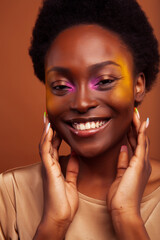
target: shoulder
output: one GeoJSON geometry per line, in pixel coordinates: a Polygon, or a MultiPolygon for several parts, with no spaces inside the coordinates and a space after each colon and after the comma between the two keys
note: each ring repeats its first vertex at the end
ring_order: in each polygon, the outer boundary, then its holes
{"type": "Polygon", "coordinates": [[[9,170],[1,174],[0,175],[0,235],[1,237],[1,232],[3,232],[5,240],[7,236],[11,239],[18,239],[17,233],[20,228],[20,234],[24,234],[29,233],[33,230],[33,234],[35,231],[34,226],[39,224],[42,215],[43,207],[43,187],[41,170],[42,166],[40,162],[32,165],[17,168],[9,170]],[[32,222],[34,218],[34,225],[32,222]]]}
{"type": "Polygon", "coordinates": [[[38,163],[34,164],[23,167],[16,168],[12,169],[0,174],[0,185],[1,191],[6,191],[13,194],[17,190],[24,189],[24,185],[26,189],[28,185],[29,186],[36,186],[37,184],[41,184],[42,180],[41,167],[41,163],[38,163]]]}
{"type": "Polygon", "coordinates": [[[1,172],[1,177],[3,178],[5,182],[8,181],[10,181],[12,179],[14,182],[17,178],[24,179],[30,179],[34,176],[37,175],[41,175],[41,163],[39,162],[34,164],[21,167],[11,169],[6,171],[2,173],[1,172]]]}
{"type": "MultiPolygon", "coordinates": [[[[15,202],[15,196],[25,196],[29,195],[35,197],[36,199],[36,196],[41,196],[43,191],[43,180],[42,167],[42,163],[41,162],[22,167],[11,169],[5,172],[0,174],[0,194],[2,199],[2,195],[10,198],[12,202],[15,202]]],[[[65,175],[67,164],[68,164],[69,156],[60,156],[59,159],[63,174],[65,175]]]]}
{"type": "MultiPolygon", "coordinates": [[[[17,189],[19,187],[24,187],[24,184],[27,188],[27,184],[29,186],[36,187],[34,186],[38,185],[42,184],[43,177],[42,170],[42,163],[40,162],[34,164],[20,167],[11,169],[4,172],[0,174],[0,187],[6,187],[6,188],[11,190],[11,188],[17,189]]],[[[69,154],[68,156],[61,156],[60,155],[59,160],[63,173],[65,173],[69,158],[69,154]]]]}

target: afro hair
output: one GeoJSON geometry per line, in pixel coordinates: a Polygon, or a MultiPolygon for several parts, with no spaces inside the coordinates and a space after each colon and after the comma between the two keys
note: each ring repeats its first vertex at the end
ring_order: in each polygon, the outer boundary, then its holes
{"type": "Polygon", "coordinates": [[[158,42],[154,35],[153,30],[145,15],[145,14],[139,5],[135,0],[66,0],[44,0],[43,6],[41,7],[33,32],[31,44],[29,51],[30,56],[31,56],[36,76],[43,82],[45,82],[45,77],[44,62],[46,54],[56,36],[62,31],[72,26],[80,24],[97,24],[118,34],[123,41],[129,48],[133,55],[136,72],[139,73],[143,72],[146,79],[146,91],[149,91],[155,81],[159,68],[159,63],[158,42]]]}

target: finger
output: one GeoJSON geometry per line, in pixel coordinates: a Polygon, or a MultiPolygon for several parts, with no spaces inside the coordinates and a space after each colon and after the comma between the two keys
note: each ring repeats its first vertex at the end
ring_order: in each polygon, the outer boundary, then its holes
{"type": "Polygon", "coordinates": [[[129,163],[128,150],[126,145],[123,145],[121,148],[118,160],[117,169],[117,174],[116,178],[122,177],[128,167],[129,163]]]}
{"type": "Polygon", "coordinates": [[[127,134],[129,144],[133,153],[134,153],[135,149],[137,145],[137,134],[135,128],[134,129],[131,125],[130,128],[127,134]]]}
{"type": "Polygon", "coordinates": [[[62,141],[62,139],[56,131],[55,137],[53,139],[52,144],[53,148],[57,149],[57,151],[58,151],[62,141]]]}
{"type": "MultiPolygon", "coordinates": [[[[53,189],[54,183],[56,187],[61,183],[64,182],[64,179],[59,162],[59,158],[57,149],[53,148],[52,144],[53,138],[53,131],[51,127],[49,122],[45,130],[46,132],[46,134],[44,138],[43,144],[41,145],[40,152],[41,157],[43,166],[42,171],[43,169],[44,179],[44,184],[47,184],[47,187],[45,188],[48,188],[48,185],[50,183],[53,189]],[[47,183],[46,182],[47,179],[47,183]]],[[[54,188],[55,190],[55,187],[54,188]]]]}
{"type": "Polygon", "coordinates": [[[149,177],[152,171],[152,169],[149,157],[149,150],[150,142],[148,137],[146,135],[146,150],[145,159],[146,165],[146,169],[148,173],[148,175],[149,177]]]}
{"type": "Polygon", "coordinates": [[[137,147],[135,151],[135,155],[140,161],[144,161],[145,160],[146,152],[146,146],[147,148],[146,139],[146,121],[144,121],[141,126],[139,130],[138,136],[137,147]]]}
{"type": "Polygon", "coordinates": [[[146,149],[145,160],[148,161],[149,159],[149,152],[150,142],[148,137],[146,135],[146,149]]]}
{"type": "MultiPolygon", "coordinates": [[[[149,157],[149,152],[150,142],[148,137],[146,135],[146,154],[145,159],[149,164],[150,166],[149,157]]],[[[149,123],[149,118],[147,118],[146,123],[146,127],[145,125],[146,129],[145,127],[145,134],[146,132],[147,127],[148,129],[149,123]]]]}
{"type": "MultiPolygon", "coordinates": [[[[43,162],[45,166],[45,168],[49,168],[49,166],[51,166],[57,162],[58,162],[59,158],[58,156],[58,152],[57,152],[62,140],[60,138],[58,135],[58,133],[54,138],[53,135],[54,133],[51,127],[50,128],[50,123],[48,123],[48,124],[45,128],[44,139],[43,137],[43,142],[40,146],[40,154],[43,162]]],[[[49,122],[48,121],[48,119],[47,118],[45,123],[49,122]]],[[[57,166],[60,168],[59,163],[57,166]]]]}
{"type": "Polygon", "coordinates": [[[40,155],[42,159],[43,162],[45,158],[46,160],[48,155],[48,158],[50,154],[50,159],[49,157],[50,161],[51,161],[51,157],[50,152],[51,154],[52,145],[53,131],[51,127],[50,128],[50,124],[49,123],[46,129],[46,134],[44,138],[43,144],[40,145],[39,148],[40,155]]]}
{"type": "Polygon", "coordinates": [[[66,173],[66,180],[68,183],[72,183],[75,187],[77,184],[77,180],[79,169],[79,164],[78,159],[75,153],[73,151],[72,153],[68,163],[66,173]]]}
{"type": "Polygon", "coordinates": [[[56,169],[57,167],[59,171],[58,175],[60,172],[60,175],[62,175],[61,172],[61,167],[59,163],[59,158],[58,151],[54,148],[52,148],[52,152],[50,152],[51,158],[52,158],[50,162],[49,163],[52,168],[54,165],[54,168],[56,164],[56,169]]]}
{"type": "Polygon", "coordinates": [[[61,168],[59,162],[59,158],[58,153],[56,149],[52,147],[51,141],[52,141],[53,132],[51,128],[50,128],[43,145],[42,150],[41,156],[43,165],[44,165],[45,169],[45,170],[47,174],[46,176],[50,177],[55,180],[57,178],[62,177],[61,168]]]}
{"type": "Polygon", "coordinates": [[[137,108],[134,108],[133,119],[133,124],[137,133],[138,133],[141,123],[140,119],[140,115],[137,108]]]}
{"type": "Polygon", "coordinates": [[[134,152],[137,145],[137,138],[139,129],[141,125],[140,118],[140,116],[137,108],[134,108],[133,119],[130,129],[128,133],[128,141],[130,145],[133,152],[134,152]]]}
{"type": "Polygon", "coordinates": [[[43,119],[44,123],[44,127],[43,132],[41,138],[40,145],[42,145],[44,141],[46,134],[47,130],[46,132],[47,128],[48,124],[49,124],[49,120],[47,115],[45,111],[44,113],[43,119]]]}

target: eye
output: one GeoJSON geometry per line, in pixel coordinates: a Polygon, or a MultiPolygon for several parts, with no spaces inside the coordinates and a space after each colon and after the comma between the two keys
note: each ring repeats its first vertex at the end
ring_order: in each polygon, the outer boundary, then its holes
{"type": "Polygon", "coordinates": [[[65,90],[69,89],[69,87],[64,85],[59,85],[51,87],[55,90],[65,90]]]}
{"type": "Polygon", "coordinates": [[[96,79],[94,85],[93,83],[93,88],[97,90],[108,90],[114,86],[114,82],[118,79],[117,78],[108,76],[101,76],[96,79]]]}
{"type": "Polygon", "coordinates": [[[110,79],[109,79],[105,79],[100,81],[95,85],[103,85],[110,84],[115,81],[110,79]]]}
{"type": "Polygon", "coordinates": [[[69,83],[65,81],[58,80],[54,82],[51,84],[51,87],[52,91],[55,95],[62,96],[72,91],[73,91],[73,86],[69,83]]]}

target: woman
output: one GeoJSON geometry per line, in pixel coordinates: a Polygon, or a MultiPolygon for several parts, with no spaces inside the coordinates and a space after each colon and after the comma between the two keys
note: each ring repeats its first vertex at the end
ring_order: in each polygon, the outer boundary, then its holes
{"type": "Polygon", "coordinates": [[[159,59],[157,42],[153,34],[152,29],[138,4],[133,0],[70,1],[60,0],[55,1],[46,0],[40,12],[33,33],[33,37],[30,52],[34,66],[35,72],[39,79],[45,83],[46,89],[46,104],[47,114],[44,114],[44,130],[40,143],[40,152],[42,163],[8,172],[1,175],[1,203],[1,230],[0,235],[1,239],[52,239],[57,240],[64,239],[68,240],[77,239],[159,239],[160,203],[160,177],[155,171],[160,168],[158,163],[148,158],[149,142],[145,132],[149,124],[149,119],[141,122],[137,107],[142,101],[146,91],[150,90],[158,72],[159,59]],[[70,146],[73,152],[67,157],[58,157],[58,150],[63,138],[70,146]]]}

